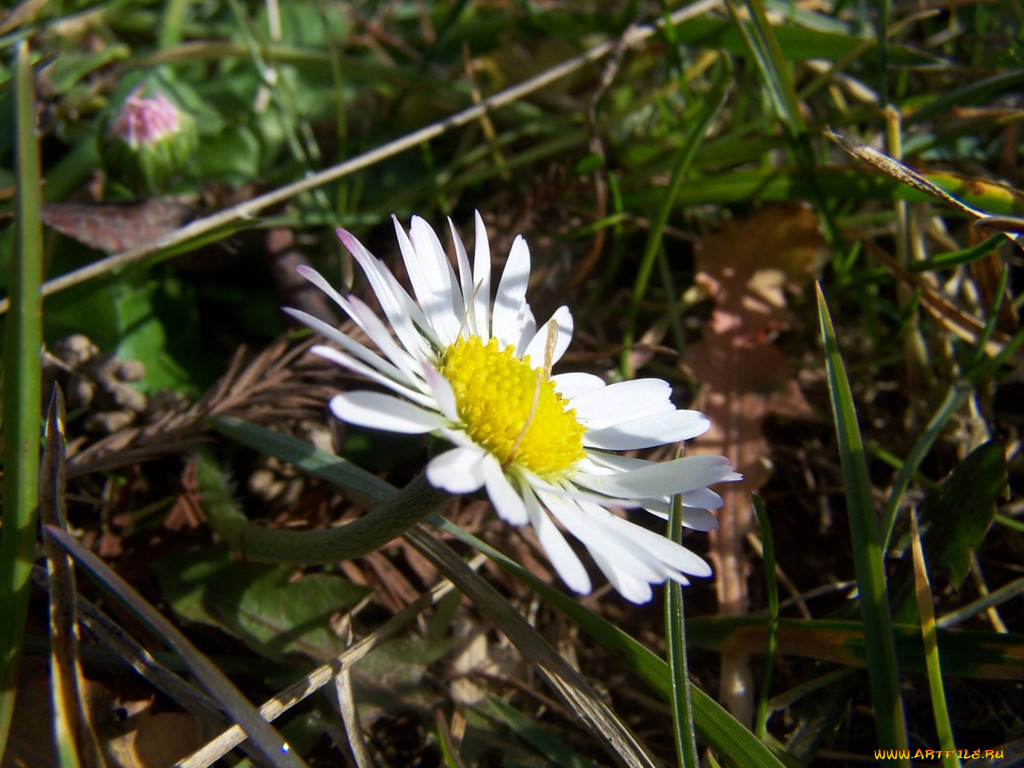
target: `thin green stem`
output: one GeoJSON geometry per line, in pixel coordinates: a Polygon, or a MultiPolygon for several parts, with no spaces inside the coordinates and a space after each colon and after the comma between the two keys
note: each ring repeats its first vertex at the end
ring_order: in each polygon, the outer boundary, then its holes
{"type": "Polygon", "coordinates": [[[28,44],[23,40],[18,51],[15,78],[17,149],[17,246],[10,260],[10,302],[12,310],[6,322],[3,361],[3,527],[0,539],[0,759],[4,753],[13,712],[18,667],[28,604],[29,588],[37,538],[38,488],[41,422],[40,412],[41,394],[42,303],[40,290],[42,257],[40,160],[35,121],[35,102],[28,44]]]}
{"type": "Polygon", "coordinates": [[[390,499],[355,521],[339,527],[312,531],[273,530],[255,524],[238,509],[226,474],[209,455],[197,453],[197,475],[209,524],[230,548],[244,553],[246,558],[259,561],[311,565],[326,565],[354,558],[376,551],[424,519],[451,496],[431,486],[422,473],[390,499]]]}
{"type": "MultiPolygon", "coordinates": [[[[667,658],[672,683],[671,700],[676,753],[679,764],[685,768],[697,768],[700,764],[696,743],[696,731],[687,664],[684,604],[681,585],[675,582],[669,582],[666,594],[666,624],[667,658]]],[[[672,500],[668,535],[674,541],[681,543],[682,527],[681,497],[675,495],[672,500]]]]}

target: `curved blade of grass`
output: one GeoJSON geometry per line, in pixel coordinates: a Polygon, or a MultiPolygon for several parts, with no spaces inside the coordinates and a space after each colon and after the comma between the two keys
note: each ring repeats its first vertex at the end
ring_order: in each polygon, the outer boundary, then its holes
{"type": "Polygon", "coordinates": [[[309,443],[273,430],[230,417],[213,417],[207,421],[216,431],[239,443],[262,453],[292,464],[302,471],[330,482],[345,490],[360,507],[368,509],[388,501],[398,492],[395,487],[364,469],[342,458],[318,449],[309,443]]]}
{"type": "MultiPolygon", "coordinates": [[[[406,539],[426,557],[465,594],[472,599],[479,610],[506,635],[596,737],[600,734],[625,764],[633,766],[651,766],[655,764],[647,749],[603,703],[581,676],[558,655],[493,588],[473,572],[446,546],[414,527],[405,532],[406,539]]],[[[354,488],[373,506],[393,499],[398,490],[345,460],[317,449],[311,445],[258,426],[230,419],[216,419],[211,422],[221,431],[242,443],[293,464],[298,468],[350,490],[354,488]]]]}
{"type": "Polygon", "coordinates": [[[43,252],[40,221],[41,203],[40,157],[35,122],[36,111],[28,43],[23,40],[16,56],[15,83],[17,162],[17,225],[16,245],[10,259],[10,303],[13,310],[6,323],[3,354],[3,527],[0,539],[0,759],[4,754],[13,713],[17,674],[28,605],[29,590],[36,541],[39,477],[42,324],[41,279],[43,252]]]}
{"type": "Polygon", "coordinates": [[[203,654],[167,619],[126,582],[97,557],[66,532],[48,525],[45,533],[66,552],[99,584],[156,633],[185,663],[202,686],[223,708],[226,713],[244,730],[256,752],[273,768],[305,768],[306,764],[289,746],[275,729],[264,720],[254,706],[214,664],[203,654]]]}
{"type": "Polygon", "coordinates": [[[950,768],[961,765],[955,754],[955,745],[943,683],[943,675],[938,646],[932,592],[924,557],[924,552],[916,515],[911,512],[913,566],[914,572],[915,592],[919,618],[921,635],[924,647],[928,682],[939,745],[943,752],[943,764],[950,768]]]}
{"type": "Polygon", "coordinates": [[[825,353],[825,361],[843,475],[861,612],[867,646],[869,677],[876,718],[876,727],[880,748],[906,750],[908,745],[903,705],[901,698],[890,608],[882,560],[882,549],[863,446],[852,395],[824,294],[819,283],[817,293],[819,316],[825,353]]]}

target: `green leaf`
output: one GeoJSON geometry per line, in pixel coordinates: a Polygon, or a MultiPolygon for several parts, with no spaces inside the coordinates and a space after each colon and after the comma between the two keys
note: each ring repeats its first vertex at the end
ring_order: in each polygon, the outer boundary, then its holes
{"type": "Polygon", "coordinates": [[[355,604],[367,594],[368,589],[328,574],[307,574],[295,579],[295,567],[233,562],[226,550],[219,547],[182,555],[174,554],[165,556],[154,565],[165,598],[174,611],[182,618],[216,627],[242,640],[256,652],[268,658],[280,661],[290,654],[303,654],[319,661],[326,660],[345,650],[345,642],[330,630],[330,616],[355,604]]]}
{"type": "MultiPolygon", "coordinates": [[[[976,448],[957,466],[944,483],[940,492],[929,497],[922,506],[920,517],[923,532],[922,541],[929,569],[941,568],[947,572],[953,585],[959,588],[971,568],[973,550],[981,543],[995,518],[998,501],[1005,496],[1007,482],[1004,450],[1001,444],[991,441],[976,448]]],[[[914,601],[914,583],[910,558],[904,557],[892,579],[892,602],[897,622],[916,623],[918,613],[914,601]]],[[[897,548],[903,551],[910,543],[904,539],[897,548]]]]}
{"type": "Polygon", "coordinates": [[[219,366],[203,352],[194,289],[170,273],[157,277],[139,273],[131,279],[124,275],[110,277],[99,283],[92,282],[74,287],[47,300],[46,338],[52,341],[74,333],[85,333],[104,352],[114,352],[121,360],[137,360],[145,365],[145,378],[137,385],[142,391],[185,390],[211,383],[219,366]]]}
{"type": "Polygon", "coordinates": [[[923,542],[930,569],[940,566],[947,570],[954,585],[959,588],[971,568],[972,551],[982,542],[994,519],[999,500],[1005,498],[1007,483],[1004,449],[1000,443],[991,440],[972,451],[953,471],[944,483],[941,493],[928,499],[922,507],[921,526],[925,531],[923,542]]]}

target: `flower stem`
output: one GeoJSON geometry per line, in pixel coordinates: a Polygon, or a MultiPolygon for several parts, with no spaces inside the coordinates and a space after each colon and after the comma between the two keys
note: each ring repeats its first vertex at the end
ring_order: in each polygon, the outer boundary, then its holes
{"type": "Polygon", "coordinates": [[[377,550],[425,518],[451,496],[431,486],[422,473],[390,499],[358,519],[341,527],[311,531],[272,530],[256,524],[237,508],[227,476],[210,456],[200,452],[197,456],[197,475],[209,524],[231,549],[238,550],[250,560],[308,565],[326,565],[361,556],[377,550]]]}

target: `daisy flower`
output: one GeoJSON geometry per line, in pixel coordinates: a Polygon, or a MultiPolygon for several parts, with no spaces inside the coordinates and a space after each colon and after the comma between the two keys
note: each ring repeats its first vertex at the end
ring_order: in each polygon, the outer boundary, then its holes
{"type": "Polygon", "coordinates": [[[583,562],[566,540],[563,529],[585,546],[600,570],[626,599],[640,604],[651,599],[651,585],[670,579],[687,585],[687,576],[710,576],[706,561],[677,543],[612,513],[611,508],[642,508],[665,519],[672,494],[682,495],[685,527],[707,532],[718,525],[708,509],[719,507],[723,500],[706,486],[738,478],[726,457],[701,455],[657,463],[615,453],[684,441],[705,432],[710,425],[703,413],[675,408],[667,381],[640,379],[607,384],[598,376],[582,372],[551,373],[571,341],[573,322],[567,306],[557,309],[547,323],[538,326],[526,300],[531,255],[521,235],[513,242],[492,302],[490,249],[483,221],[477,213],[473,262],[449,219],[458,270],[454,269],[435,233],[422,218],[414,217],[408,234],[395,219],[396,232],[412,293],[350,233],[338,229],[339,238],[362,268],[386,318],[386,322],[355,295],[342,296],[315,270],[302,266],[298,271],[335,301],[376,346],[374,351],[311,315],[292,308],[285,311],[336,345],[312,347],[314,352],[392,391],[345,391],[330,400],[332,414],[348,424],[406,434],[437,433],[453,446],[430,460],[425,473],[429,483],[452,494],[469,494],[484,488],[499,516],[514,526],[530,523],[560,578],[577,593],[590,593],[592,583],[583,562]]]}

